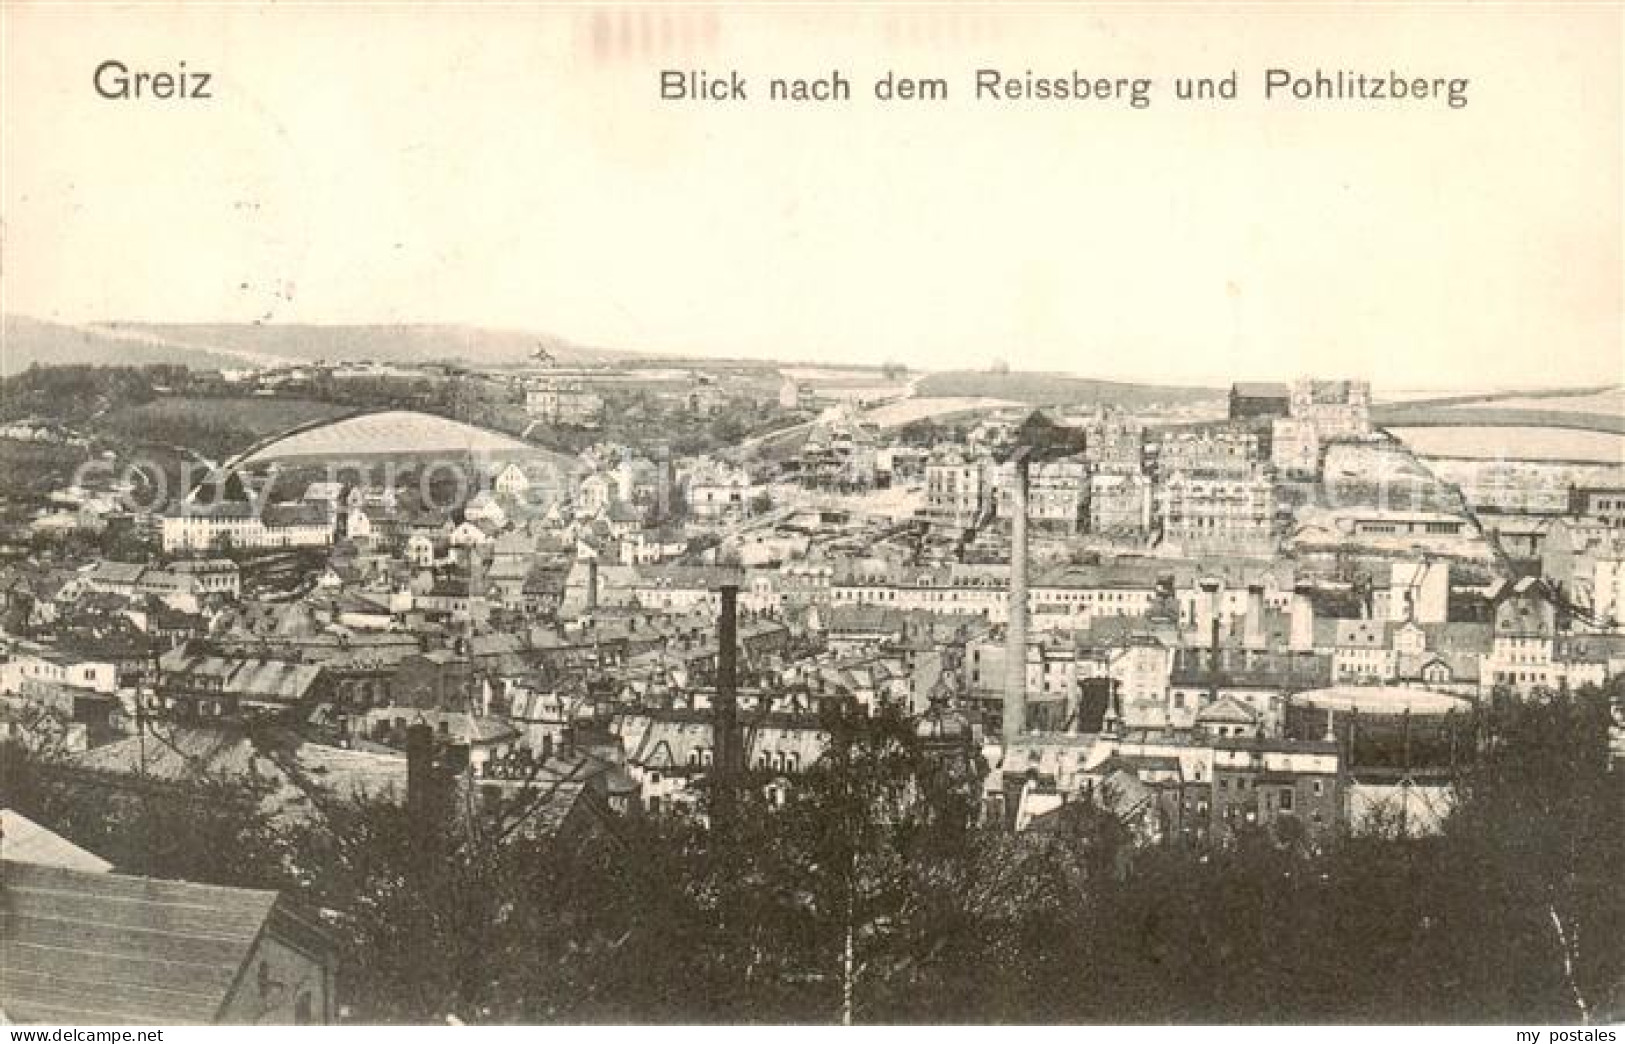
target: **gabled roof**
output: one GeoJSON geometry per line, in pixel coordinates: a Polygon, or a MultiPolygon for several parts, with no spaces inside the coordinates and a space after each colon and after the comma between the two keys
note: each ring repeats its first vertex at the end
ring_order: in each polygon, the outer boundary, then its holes
{"type": "Polygon", "coordinates": [[[1257,716],[1253,710],[1231,696],[1226,695],[1200,711],[1196,720],[1201,723],[1236,724],[1253,725],[1257,724],[1257,716]]]}
{"type": "Polygon", "coordinates": [[[92,582],[114,585],[134,585],[146,569],[145,565],[108,561],[99,561],[86,574],[86,579],[92,582]]]}
{"type": "Polygon", "coordinates": [[[6,859],[15,862],[57,867],[91,873],[103,873],[111,869],[111,863],[10,809],[0,809],[0,828],[3,832],[3,852],[6,859]]]}
{"type": "Polygon", "coordinates": [[[306,697],[321,677],[323,667],[276,660],[190,655],[181,649],[164,654],[159,663],[164,676],[171,678],[177,675],[220,679],[222,694],[250,701],[296,704],[306,697]]]}
{"type": "Polygon", "coordinates": [[[203,1024],[218,1019],[278,901],[277,893],[7,862],[3,865],[5,902],[0,908],[0,1005],[12,1020],[65,1024],[203,1024]]]}

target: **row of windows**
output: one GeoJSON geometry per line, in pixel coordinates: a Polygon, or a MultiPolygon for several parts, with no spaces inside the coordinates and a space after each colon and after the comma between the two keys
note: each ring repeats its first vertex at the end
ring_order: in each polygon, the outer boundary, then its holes
{"type": "MultiPolygon", "coordinates": [[[[792,773],[799,771],[800,765],[799,754],[792,752],[778,752],[764,751],[759,754],[756,761],[756,766],[759,770],[792,773]]],[[[687,763],[690,768],[703,768],[713,765],[714,753],[713,748],[697,747],[690,750],[687,757],[687,763]]],[[[658,783],[660,778],[658,773],[651,773],[651,783],[658,783]]]]}
{"type": "MultiPolygon", "coordinates": [[[[1239,793],[1249,790],[1264,792],[1273,800],[1278,796],[1279,806],[1284,811],[1293,810],[1295,799],[1295,790],[1291,787],[1268,788],[1244,777],[1235,779],[1234,790],[1239,793]]],[[[1311,781],[1311,792],[1316,797],[1324,796],[1325,784],[1323,780],[1316,779],[1311,781]]],[[[1220,777],[1217,782],[1218,790],[1229,792],[1231,779],[1220,777]]]]}

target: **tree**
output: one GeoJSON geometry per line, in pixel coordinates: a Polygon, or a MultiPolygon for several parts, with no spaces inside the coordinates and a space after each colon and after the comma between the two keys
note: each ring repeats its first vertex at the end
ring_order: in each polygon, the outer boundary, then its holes
{"type": "Polygon", "coordinates": [[[1612,765],[1608,746],[1611,711],[1625,701],[1625,680],[1617,679],[1605,690],[1558,691],[1545,700],[1501,700],[1486,713],[1484,750],[1458,785],[1459,801],[1446,824],[1438,883],[1442,915],[1456,941],[1459,974],[1478,1018],[1593,1022],[1600,1004],[1625,978],[1625,891],[1618,886],[1617,861],[1625,846],[1625,776],[1612,765]]]}
{"type": "MultiPolygon", "coordinates": [[[[270,783],[204,779],[184,788],[153,782],[131,788],[112,788],[74,772],[62,753],[31,751],[11,741],[0,744],[0,801],[113,863],[121,872],[244,887],[281,888],[291,884],[291,836],[267,808],[270,783]]],[[[156,746],[166,742],[159,731],[149,741],[156,746]]]]}
{"type": "Polygon", "coordinates": [[[938,862],[962,850],[976,813],[978,773],[926,751],[909,716],[888,705],[869,715],[854,704],[828,703],[822,721],[829,737],[817,762],[795,778],[781,806],[767,796],[768,772],[743,789],[735,836],[711,836],[710,866],[723,925],[724,964],[737,965],[746,979],[762,984],[766,1009],[799,1021],[832,1017],[849,1024],[865,1013],[867,997],[919,959],[934,928],[926,918],[925,889],[938,862]]]}

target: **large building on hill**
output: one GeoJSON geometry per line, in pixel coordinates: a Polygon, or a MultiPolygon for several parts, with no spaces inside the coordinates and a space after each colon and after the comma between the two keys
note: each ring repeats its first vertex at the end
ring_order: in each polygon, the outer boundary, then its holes
{"type": "Polygon", "coordinates": [[[1292,399],[1291,389],[1285,383],[1237,382],[1231,388],[1229,399],[1229,416],[1231,420],[1247,420],[1257,418],[1276,418],[1289,416],[1292,399]]]}
{"type": "Polygon", "coordinates": [[[594,426],[602,419],[606,403],[601,396],[587,389],[581,381],[563,378],[546,378],[527,386],[525,405],[528,414],[549,423],[582,426],[594,426]]]}
{"type": "Polygon", "coordinates": [[[1326,380],[1304,379],[1292,383],[1290,416],[1311,425],[1320,439],[1363,437],[1370,433],[1370,384],[1363,380],[1326,380]]]}

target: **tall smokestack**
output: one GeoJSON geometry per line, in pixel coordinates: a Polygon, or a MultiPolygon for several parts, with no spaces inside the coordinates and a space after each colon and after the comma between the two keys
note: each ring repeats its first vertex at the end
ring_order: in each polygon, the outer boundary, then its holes
{"type": "Polygon", "coordinates": [[[587,559],[587,570],[586,613],[595,613],[598,606],[598,564],[596,559],[587,559]]]}
{"type": "Polygon", "coordinates": [[[1002,739],[1007,755],[1016,739],[1026,728],[1025,694],[1027,646],[1027,585],[1029,470],[1027,455],[1022,452],[1015,457],[1012,490],[1012,530],[1007,639],[1002,728],[1002,739]]]}
{"type": "Polygon", "coordinates": [[[428,807],[433,786],[433,731],[426,723],[418,722],[407,727],[405,740],[407,763],[407,786],[408,808],[415,816],[424,812],[428,807]]]}
{"type": "Polygon", "coordinates": [[[716,794],[719,805],[726,806],[731,802],[731,789],[737,776],[744,767],[737,717],[737,607],[738,585],[726,583],[720,587],[720,615],[718,631],[717,691],[713,705],[714,723],[714,771],[716,794]]]}
{"type": "Polygon", "coordinates": [[[1211,580],[1203,580],[1200,585],[1202,603],[1210,607],[1207,613],[1208,623],[1211,632],[1209,660],[1209,690],[1210,702],[1217,702],[1219,687],[1219,674],[1221,651],[1221,634],[1220,616],[1218,610],[1218,582],[1211,580]]]}

